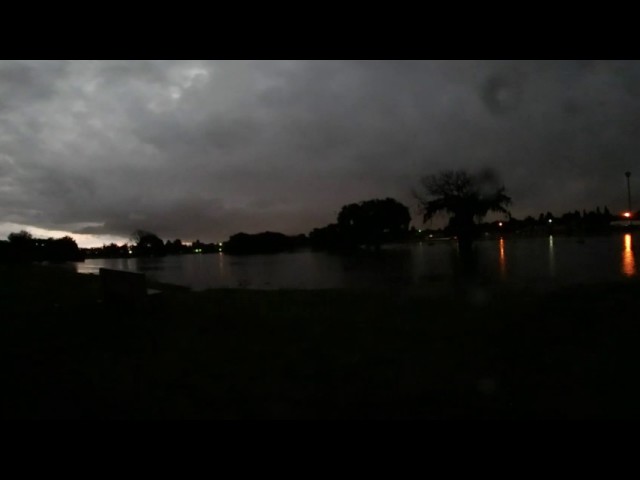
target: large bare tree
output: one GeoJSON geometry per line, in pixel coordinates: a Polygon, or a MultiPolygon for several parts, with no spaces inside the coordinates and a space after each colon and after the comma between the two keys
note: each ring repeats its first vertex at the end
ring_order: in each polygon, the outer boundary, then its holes
{"type": "Polygon", "coordinates": [[[505,189],[496,173],[488,168],[477,173],[472,174],[464,170],[448,170],[426,176],[421,179],[421,190],[413,192],[419,203],[424,222],[433,218],[436,214],[443,213],[449,215],[450,219],[449,227],[457,237],[460,251],[463,256],[470,254],[472,243],[476,233],[476,221],[479,221],[490,212],[501,212],[509,215],[507,208],[511,203],[511,198],[505,194],[505,189]]]}

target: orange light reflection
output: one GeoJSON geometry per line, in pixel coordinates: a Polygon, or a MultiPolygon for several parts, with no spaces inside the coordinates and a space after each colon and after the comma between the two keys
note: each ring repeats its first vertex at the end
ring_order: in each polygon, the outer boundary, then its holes
{"type": "Polygon", "coordinates": [[[501,237],[499,241],[499,259],[500,275],[502,279],[506,279],[506,260],[504,244],[504,239],[501,237]]]}
{"type": "Polygon", "coordinates": [[[633,276],[636,274],[636,270],[635,259],[633,254],[632,245],[632,238],[631,234],[624,234],[624,247],[622,259],[622,273],[626,276],[633,276]]]}

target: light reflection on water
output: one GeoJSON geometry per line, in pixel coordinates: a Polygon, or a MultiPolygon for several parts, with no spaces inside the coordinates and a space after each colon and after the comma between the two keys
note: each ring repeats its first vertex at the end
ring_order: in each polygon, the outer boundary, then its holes
{"type": "Polygon", "coordinates": [[[632,247],[632,238],[631,234],[624,234],[624,248],[622,258],[622,272],[624,276],[630,277],[636,275],[636,269],[635,260],[632,247]]]}
{"type": "MultiPolygon", "coordinates": [[[[448,284],[457,275],[455,265],[457,247],[454,241],[434,241],[429,243],[388,246],[378,255],[334,255],[321,252],[303,251],[273,255],[235,256],[221,253],[172,256],[162,258],[92,259],[76,264],[77,271],[84,273],[97,273],[100,267],[143,272],[153,280],[190,286],[195,289],[214,288],[256,288],[260,289],[299,288],[305,289],[366,287],[401,288],[407,287],[430,288],[448,284]]],[[[478,241],[475,245],[478,275],[491,281],[544,288],[581,283],[606,281],[638,276],[633,249],[633,234],[628,234],[581,238],[562,236],[531,238],[504,237],[497,240],[489,239],[478,241]]]]}
{"type": "Polygon", "coordinates": [[[499,240],[499,261],[500,275],[501,279],[505,280],[507,276],[506,267],[506,262],[504,242],[504,238],[501,237],[499,240]]]}
{"type": "Polygon", "coordinates": [[[555,277],[555,261],[554,240],[553,235],[549,235],[549,273],[551,277],[555,277]]]}

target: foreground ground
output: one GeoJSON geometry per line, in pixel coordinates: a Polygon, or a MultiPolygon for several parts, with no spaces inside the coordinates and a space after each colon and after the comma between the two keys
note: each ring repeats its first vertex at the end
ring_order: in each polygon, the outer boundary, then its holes
{"type": "Polygon", "coordinates": [[[113,308],[100,303],[99,278],[43,267],[0,267],[0,383],[2,390],[0,409],[1,418],[475,418],[640,418],[640,329],[638,314],[638,282],[579,287],[554,293],[538,294],[468,285],[434,297],[421,292],[390,288],[385,291],[281,291],[219,290],[195,293],[173,288],[145,307],[113,308]]]}

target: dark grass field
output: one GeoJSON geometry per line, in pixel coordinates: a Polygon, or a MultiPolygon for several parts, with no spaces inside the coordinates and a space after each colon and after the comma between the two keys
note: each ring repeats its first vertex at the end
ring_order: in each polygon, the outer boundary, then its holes
{"type": "Polygon", "coordinates": [[[195,292],[163,285],[164,294],[145,305],[119,308],[102,305],[99,278],[50,267],[0,267],[1,418],[245,419],[361,419],[640,418],[640,329],[638,312],[640,284],[634,282],[578,287],[546,294],[484,287],[477,283],[461,284],[437,295],[391,287],[387,290],[266,291],[222,290],[195,292]]]}

